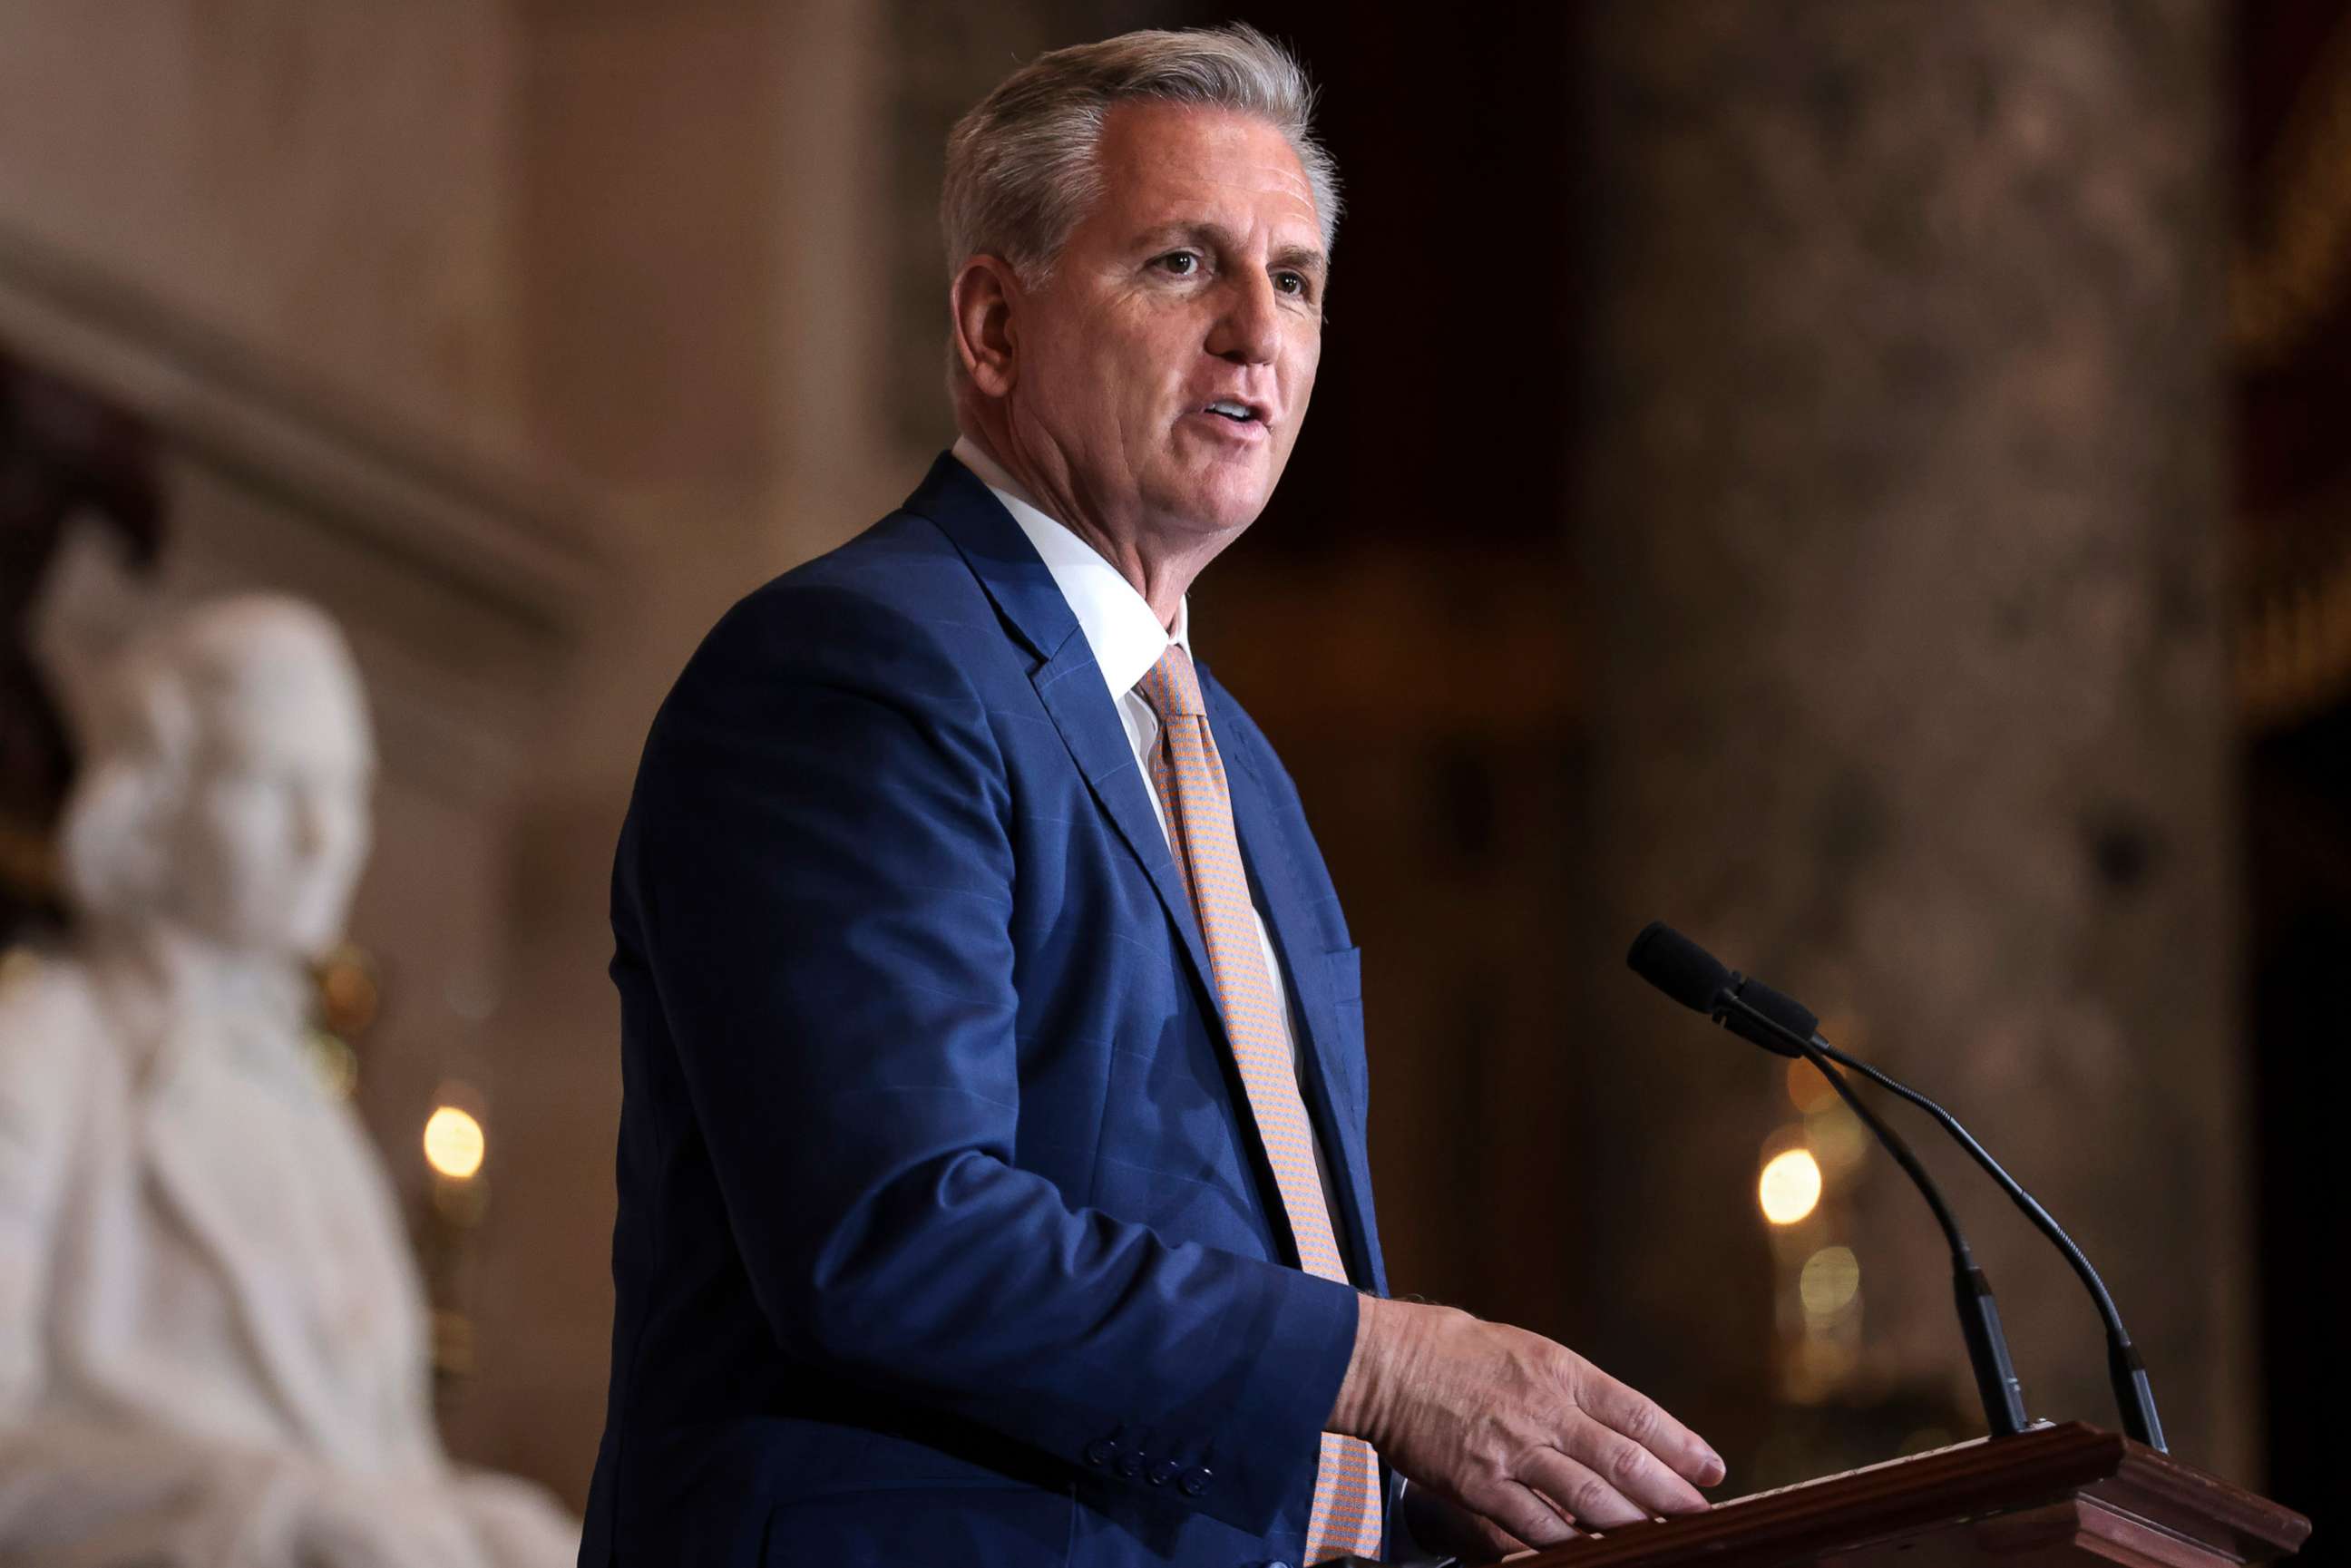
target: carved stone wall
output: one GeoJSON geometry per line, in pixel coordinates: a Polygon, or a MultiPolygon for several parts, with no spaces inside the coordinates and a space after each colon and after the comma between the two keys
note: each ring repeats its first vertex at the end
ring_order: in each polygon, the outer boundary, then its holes
{"type": "Polygon", "coordinates": [[[385,738],[378,846],[354,924],[382,961],[386,1013],[367,1046],[360,1096],[395,1178],[413,1196],[425,1183],[417,1134],[441,1078],[468,1079],[487,1121],[491,1202],[475,1240],[474,1372],[444,1415],[455,1450],[584,1496],[609,1367],[609,1234],[619,1072],[604,883],[636,753],[655,704],[698,637],[737,595],[886,510],[920,470],[883,437],[874,363],[884,293],[872,13],[851,0],[793,7],[594,0],[412,8],[268,0],[124,9],[41,0],[0,13],[0,340],[31,363],[66,371],[160,426],[173,541],[159,598],[124,590],[95,559],[78,561],[49,652],[71,667],[171,599],[265,584],[316,596],[350,626],[385,738]]]}
{"type": "Polygon", "coordinates": [[[582,1500],[602,1419],[611,1351],[610,1247],[620,1085],[618,1004],[608,977],[610,862],[643,741],[657,704],[703,634],[734,600],[788,566],[850,535],[893,505],[917,471],[883,439],[874,391],[884,270],[871,195],[877,183],[875,44],[869,8],[845,0],[803,6],[551,3],[518,7],[516,193],[527,420],[545,460],[592,492],[609,566],[507,847],[515,876],[512,957],[495,1014],[505,1244],[484,1250],[479,1297],[482,1370],[449,1429],[467,1452],[546,1479],[582,1500]]]}
{"type": "MultiPolygon", "coordinates": [[[[2225,238],[2216,7],[2203,0],[2078,8],[1664,0],[1589,13],[1593,258],[1584,509],[1595,638],[1596,933],[1619,943],[1658,915],[1823,1009],[1849,1043],[1958,1107],[2098,1260],[2155,1372],[2178,1452],[2250,1480],[2249,1277],[2230,843],[2230,697],[2222,643],[2219,361],[2225,238]]],[[[1772,1274],[1750,1194],[1763,1143],[1795,1114],[1775,1065],[1653,998],[1611,988],[1600,998],[1615,1042],[1588,1084],[1595,1272],[1611,1283],[1614,1331],[1682,1351],[1668,1393],[1755,1435],[1736,1395],[1775,1331],[1743,1302],[1772,1274]]],[[[1861,1406],[1947,1408],[1972,1422],[1939,1239],[1900,1176],[1874,1155],[1832,1197],[1861,1270],[1858,1358],[1809,1396],[1861,1406]]],[[[1914,1141],[1951,1186],[2001,1296],[2034,1414],[2114,1423],[2093,1316],[2060,1262],[1927,1128],[1914,1141]]]]}
{"type": "Polygon", "coordinates": [[[956,121],[1011,70],[1043,51],[1135,28],[1184,25],[1182,0],[1004,0],[981,7],[949,0],[885,0],[879,36],[890,52],[885,88],[876,102],[886,161],[880,216],[887,233],[888,346],[880,388],[883,415],[892,434],[909,447],[932,451],[953,443],[955,423],[945,392],[946,324],[946,267],[937,228],[946,138],[956,121]]]}
{"type": "Polygon", "coordinates": [[[504,171],[509,159],[511,31],[505,5],[403,6],[242,0],[130,7],[28,0],[0,12],[0,233],[43,244],[106,277],[140,284],[165,306],[269,359],[321,374],[394,416],[510,451],[517,392],[504,171]]]}

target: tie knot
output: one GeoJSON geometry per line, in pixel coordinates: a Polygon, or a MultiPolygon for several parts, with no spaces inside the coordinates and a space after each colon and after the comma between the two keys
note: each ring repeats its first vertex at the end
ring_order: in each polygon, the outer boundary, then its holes
{"type": "Polygon", "coordinates": [[[1206,713],[1192,662],[1180,644],[1172,643],[1135,687],[1163,724],[1176,716],[1199,716],[1206,713]]]}

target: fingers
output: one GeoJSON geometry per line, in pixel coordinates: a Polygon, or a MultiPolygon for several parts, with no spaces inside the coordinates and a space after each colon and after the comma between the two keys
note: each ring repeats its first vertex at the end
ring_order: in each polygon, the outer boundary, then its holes
{"type": "MultiPolygon", "coordinates": [[[[1637,1505],[1642,1517],[1705,1511],[1710,1505],[1698,1490],[1641,1445],[1597,1423],[1585,1420],[1561,1446],[1566,1456],[1609,1488],[1614,1494],[1637,1505]]],[[[1598,1519],[1562,1496],[1576,1517],[1597,1525],[1598,1519]]],[[[1610,1522],[1620,1524],[1631,1521],[1619,1517],[1610,1522]]]]}
{"type": "MultiPolygon", "coordinates": [[[[1591,1416],[1662,1462],[1684,1481],[1699,1486],[1716,1485],[1725,1478],[1726,1465],[1704,1441],[1653,1401],[1585,1362],[1577,1402],[1591,1416]]],[[[1691,1491],[1689,1508],[1706,1505],[1691,1491]]],[[[1687,1511],[1660,1507],[1661,1512],[1687,1511]]]]}
{"type": "Polygon", "coordinates": [[[1593,1530],[1610,1530],[1652,1518],[1653,1511],[1637,1505],[1586,1464],[1554,1448],[1541,1448],[1524,1457],[1517,1479],[1552,1500],[1576,1523],[1593,1530]]]}
{"type": "Polygon", "coordinates": [[[1530,1548],[1540,1550],[1575,1539],[1581,1534],[1541,1494],[1520,1483],[1506,1480],[1479,1504],[1477,1513],[1530,1548]]]}
{"type": "MultiPolygon", "coordinates": [[[[1394,1312],[1410,1354],[1394,1359],[1408,1376],[1380,1398],[1364,1400],[1359,1421],[1390,1462],[1531,1547],[1544,1548],[1574,1539],[1579,1531],[1617,1529],[1651,1517],[1703,1511],[1709,1505],[1696,1488],[1723,1479],[1723,1464],[1705,1443],[1656,1404],[1557,1343],[1520,1330],[1437,1309],[1383,1302],[1382,1313],[1394,1312]]],[[[1354,1418],[1343,1387],[1333,1422],[1354,1418]]]]}

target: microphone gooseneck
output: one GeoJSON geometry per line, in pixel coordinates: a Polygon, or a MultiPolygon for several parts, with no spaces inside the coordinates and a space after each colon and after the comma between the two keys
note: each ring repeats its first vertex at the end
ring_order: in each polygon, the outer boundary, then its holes
{"type": "MultiPolygon", "coordinates": [[[[1802,1053],[1900,1166],[1928,1203],[1946,1238],[1952,1260],[1954,1300],[1978,1392],[1991,1437],[2019,1434],[2030,1424],[2019,1379],[2015,1373],[1989,1279],[1976,1260],[1941,1192],[1907,1143],[1861,1100],[1837,1067],[1807,1039],[1802,1053]]],[[[1770,1017],[1734,994],[1727,1001],[1729,1011],[1776,1029],[1770,1017]]]]}
{"type": "Polygon", "coordinates": [[[1992,1290],[1940,1191],[1904,1140],[1873,1113],[1809,1037],[1816,1019],[1792,998],[1729,970],[1695,943],[1660,922],[1654,922],[1636,937],[1627,962],[1645,980],[1742,1037],[1778,1053],[1809,1060],[1887,1150],[1918,1189],[1948,1240],[1952,1261],[1955,1302],[1970,1365],[1990,1432],[1994,1437],[2016,1435],[2029,1424],[2021,1389],[2001,1329],[1992,1290]]]}
{"type": "MultiPolygon", "coordinates": [[[[1932,1115],[2063,1254],[2093,1298],[2105,1332],[2109,1380],[2128,1436],[2158,1451],[2168,1451],[2146,1367],[2102,1281],[2079,1249],[2048,1213],[1945,1108],[1879,1070],[1837,1049],[1817,1032],[1817,1019],[1792,998],[1723,966],[1704,949],[1661,923],[1653,922],[1636,940],[1628,957],[1636,973],[1665,989],[1655,970],[1669,963],[1684,984],[1667,994],[1710,1016],[1733,1032],[1780,1054],[1808,1059],[1913,1176],[1942,1221],[1949,1212],[1890,1134],[1863,1107],[1832,1063],[1842,1063],[1932,1115]],[[1696,1000],[1699,975],[1715,981],[1710,996],[1696,1000]]],[[[1945,1225],[1947,1237],[1954,1238],[1963,1331],[1969,1334],[1971,1362],[1991,1417],[1994,1402],[1986,1375],[2002,1376],[2008,1359],[1986,1283],[1981,1291],[1994,1356],[1980,1356],[1967,1266],[1954,1226],[1945,1225]]],[[[2001,1423],[1991,1417],[1992,1431],[1999,1436],[2001,1423]]],[[[2008,1386],[2014,1387],[2012,1371],[2004,1373],[2008,1386]]]]}
{"type": "Polygon", "coordinates": [[[1866,1062],[1853,1058],[1815,1034],[1812,1041],[1821,1054],[1862,1074],[1888,1092],[1919,1107],[1938,1121],[2059,1250],[2089,1292],[2100,1316],[2107,1341],[2109,1378],[2128,1436],[2158,1451],[2168,1452],[2144,1362],[2126,1329],[2106,1287],[2078,1247],[2043,1206],[2020,1185],[1950,1113],[1935,1102],[1866,1062]]]}

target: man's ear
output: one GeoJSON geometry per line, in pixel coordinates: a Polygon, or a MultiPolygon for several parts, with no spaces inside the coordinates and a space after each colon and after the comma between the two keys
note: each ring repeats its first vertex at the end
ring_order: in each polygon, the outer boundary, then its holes
{"type": "Polygon", "coordinates": [[[1014,319],[1024,297],[1018,277],[1008,263],[994,256],[981,255],[968,259],[951,285],[950,302],[956,355],[976,390],[991,398],[1008,395],[1017,379],[1019,336],[1014,319]]]}

